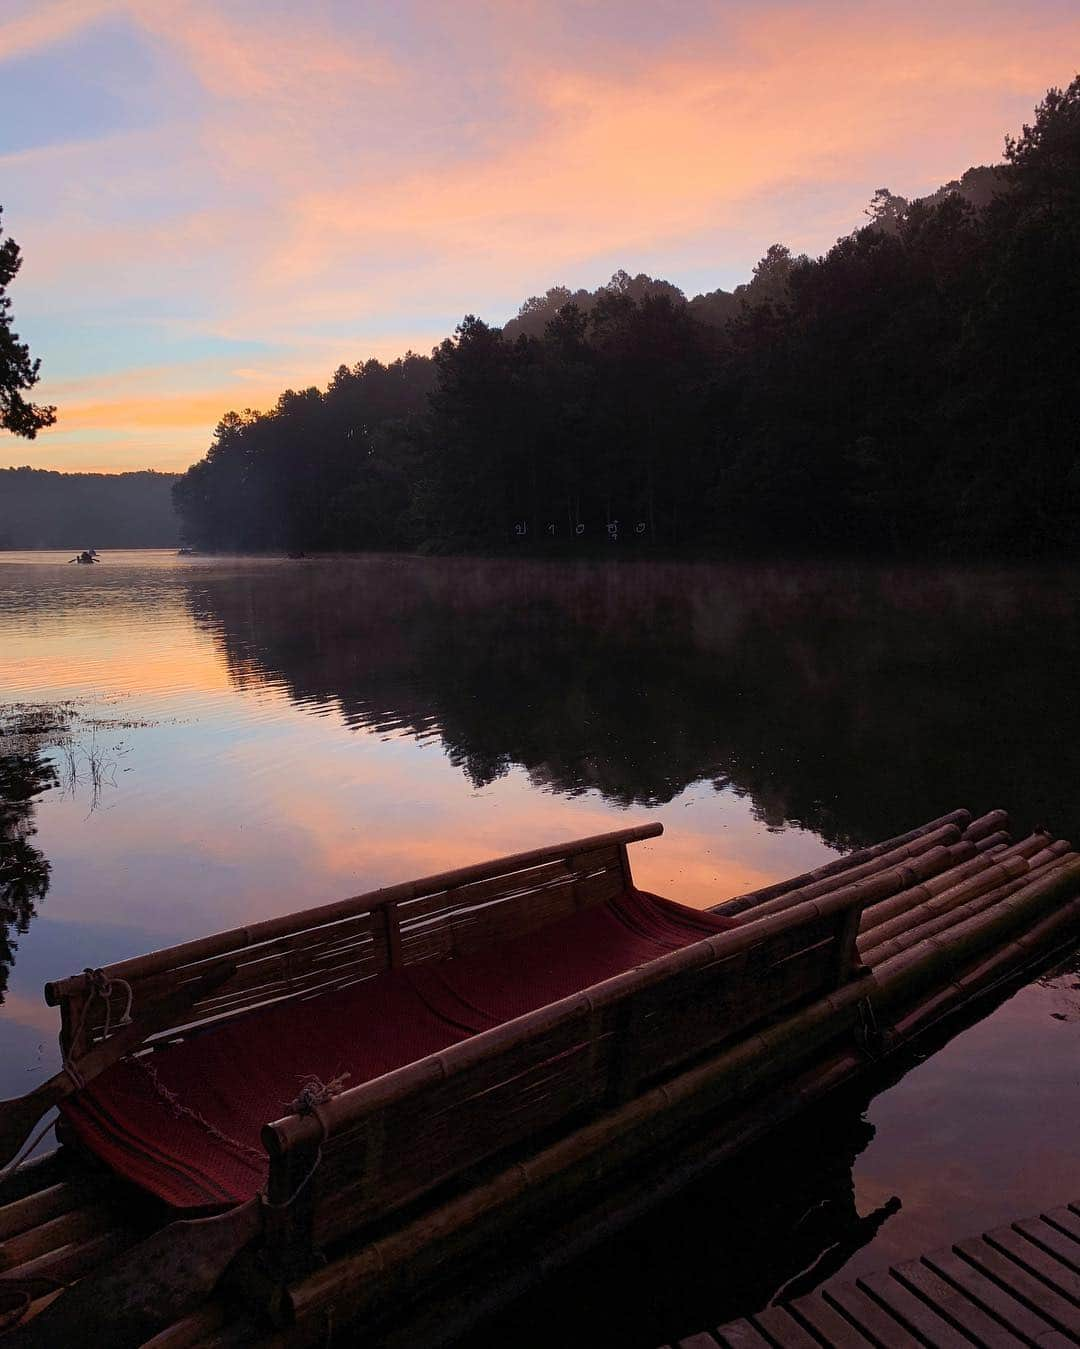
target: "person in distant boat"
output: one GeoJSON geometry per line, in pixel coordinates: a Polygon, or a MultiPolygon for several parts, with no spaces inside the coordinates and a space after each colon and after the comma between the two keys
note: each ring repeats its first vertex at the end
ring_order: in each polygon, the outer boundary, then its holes
{"type": "Polygon", "coordinates": [[[76,556],[69,560],[69,564],[73,563],[86,564],[92,564],[98,560],[93,550],[84,550],[76,556]]]}

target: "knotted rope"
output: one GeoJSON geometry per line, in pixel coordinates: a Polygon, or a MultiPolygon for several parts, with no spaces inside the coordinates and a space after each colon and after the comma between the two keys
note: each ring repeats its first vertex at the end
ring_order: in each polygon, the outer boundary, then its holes
{"type": "MultiPolygon", "coordinates": [[[[102,969],[86,967],[84,973],[88,987],[88,995],[84,1001],[70,1045],[78,1045],[93,1001],[97,996],[106,1004],[102,1034],[105,1039],[113,1027],[111,1001],[114,990],[122,990],[125,996],[124,1012],[115,1027],[130,1024],[133,1001],[133,991],[129,982],[122,979],[109,979],[102,969]]],[[[27,1158],[55,1124],[56,1119],[50,1119],[41,1128],[0,1171],[0,1179],[11,1173],[27,1158]]],[[[86,1084],[84,1077],[69,1052],[62,1053],[62,1067],[73,1083],[75,1090],[81,1090],[86,1084]]]]}
{"type": "MultiPolygon", "coordinates": [[[[126,994],[125,1010],[117,1025],[122,1026],[130,1024],[133,999],[133,990],[127,981],[119,978],[109,979],[102,969],[92,969],[87,967],[84,972],[93,993],[101,997],[105,1004],[105,1020],[102,1034],[107,1037],[111,1027],[111,999],[114,988],[121,988],[126,994]]],[[[84,1007],[84,1016],[91,1000],[89,998],[84,1007]]]]}
{"type": "Polygon", "coordinates": [[[317,1075],[306,1075],[300,1079],[302,1084],[299,1094],[289,1105],[290,1112],[302,1115],[314,1115],[326,1132],[316,1107],[327,1102],[342,1091],[351,1074],[345,1072],[324,1083],[317,1075]]]}
{"type": "Polygon", "coordinates": [[[318,1121],[322,1135],[310,1168],[286,1200],[278,1202],[271,1201],[265,1189],[260,1194],[264,1206],[278,1210],[290,1207],[309,1184],[321,1163],[322,1142],[326,1136],[326,1126],[318,1108],[341,1092],[350,1075],[346,1071],[325,1082],[312,1073],[301,1078],[301,1090],[288,1107],[292,1113],[312,1116],[318,1121]]]}

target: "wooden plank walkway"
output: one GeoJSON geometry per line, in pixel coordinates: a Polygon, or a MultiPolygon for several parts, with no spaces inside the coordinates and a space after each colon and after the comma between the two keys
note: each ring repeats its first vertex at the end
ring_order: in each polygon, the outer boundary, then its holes
{"type": "Polygon", "coordinates": [[[995,1349],[1031,1346],[1048,1349],[1080,1345],[1080,1200],[1029,1218],[849,1283],[829,1285],[811,1294],[678,1341],[677,1349],[820,1349],[821,1345],[855,1349],[918,1349],[922,1346],[945,1349],[974,1345],[995,1349]]]}

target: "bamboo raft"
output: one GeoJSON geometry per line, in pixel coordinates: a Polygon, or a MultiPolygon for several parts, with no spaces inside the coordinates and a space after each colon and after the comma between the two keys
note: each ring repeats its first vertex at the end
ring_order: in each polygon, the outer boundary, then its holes
{"type": "MultiPolygon", "coordinates": [[[[181,1222],[68,1144],[0,1181],[0,1310],[10,1308],[6,1346],[54,1345],[105,1325],[110,1346],[322,1345],[335,1327],[378,1334],[385,1343],[441,1343],[555,1267],[933,1027],[1070,948],[1080,935],[1080,857],[1043,830],[1014,843],[1003,810],[976,819],[959,811],[789,881],[720,903],[713,912],[742,920],[734,926],[273,1122],[262,1131],[269,1174],[264,1196],[212,1217],[181,1222]],[[537,1234],[529,1271],[507,1280],[492,1278],[485,1254],[524,1229],[537,1234]],[[647,1195],[635,1181],[656,1158],[664,1162],[647,1195]],[[467,1307],[450,1290],[470,1287],[467,1307]]],[[[504,858],[211,937],[47,985],[46,999],[61,1010],[61,1050],[81,1080],[114,1051],[145,1055],[258,1006],[342,987],[386,969],[462,956],[603,901],[632,884],[627,845],[662,832],[650,825],[504,858]],[[93,995],[102,982],[129,989],[136,1023],[123,1027],[109,1002],[93,995]]],[[[49,1104],[77,1085],[62,1072],[36,1104],[49,1104]]]]}

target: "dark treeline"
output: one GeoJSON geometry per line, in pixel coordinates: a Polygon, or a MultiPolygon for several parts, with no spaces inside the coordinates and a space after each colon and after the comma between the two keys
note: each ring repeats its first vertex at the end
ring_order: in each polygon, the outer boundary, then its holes
{"type": "Polygon", "coordinates": [[[84,548],[175,547],[180,534],[170,492],[179,475],[152,471],[112,474],[90,473],[65,473],[21,467],[0,470],[0,549],[47,548],[80,549],[84,548]]]}
{"type": "Polygon", "coordinates": [[[595,293],[557,288],[530,300],[502,331],[470,315],[431,356],[340,368],[327,390],[287,391],[269,413],[228,414],[207,454],[176,486],[176,500],[189,540],[204,547],[493,550],[513,546],[661,545],[748,551],[864,551],[1026,554],[1075,548],[1080,515],[1080,76],[1065,91],[1051,90],[1019,137],[1006,139],[1004,165],[971,170],[927,199],[909,202],[882,188],[873,196],[866,224],[815,260],[773,244],[746,286],[687,299],[671,283],[621,272],[595,293]]]}

